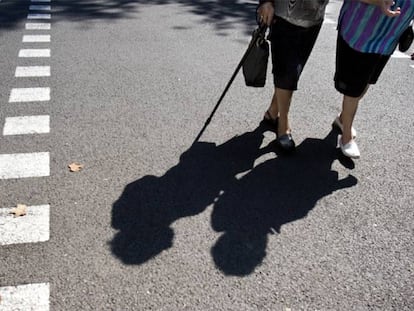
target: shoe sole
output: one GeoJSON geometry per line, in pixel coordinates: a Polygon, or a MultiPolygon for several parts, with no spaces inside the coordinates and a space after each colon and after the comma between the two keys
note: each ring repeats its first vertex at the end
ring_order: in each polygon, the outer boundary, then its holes
{"type": "Polygon", "coordinates": [[[354,156],[346,155],[343,153],[345,156],[351,159],[358,159],[361,157],[359,156],[354,156]]]}

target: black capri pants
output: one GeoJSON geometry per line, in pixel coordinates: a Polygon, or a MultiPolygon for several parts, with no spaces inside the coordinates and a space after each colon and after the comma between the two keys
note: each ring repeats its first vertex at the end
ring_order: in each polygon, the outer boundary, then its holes
{"type": "Polygon", "coordinates": [[[384,55],[372,53],[364,53],[352,49],[338,32],[336,54],[336,70],[334,79],[336,90],[344,95],[352,97],[360,97],[364,92],[368,85],[376,83],[385,66],[390,58],[390,55],[384,55]]]}
{"type": "Polygon", "coordinates": [[[276,15],[275,22],[271,27],[270,37],[272,57],[274,82],[275,87],[288,90],[297,90],[298,81],[315,43],[321,27],[322,22],[317,25],[307,28],[294,25],[276,15]]]}

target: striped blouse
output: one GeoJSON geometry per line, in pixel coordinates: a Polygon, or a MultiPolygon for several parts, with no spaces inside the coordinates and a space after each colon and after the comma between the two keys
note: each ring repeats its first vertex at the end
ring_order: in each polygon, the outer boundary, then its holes
{"type": "Polygon", "coordinates": [[[378,6],[366,4],[356,0],[344,0],[339,17],[339,32],[343,39],[354,49],[361,52],[372,53],[387,55],[392,54],[396,47],[400,36],[414,18],[414,0],[395,0],[395,7],[401,7],[401,14],[397,17],[389,17],[384,14],[378,6]]]}

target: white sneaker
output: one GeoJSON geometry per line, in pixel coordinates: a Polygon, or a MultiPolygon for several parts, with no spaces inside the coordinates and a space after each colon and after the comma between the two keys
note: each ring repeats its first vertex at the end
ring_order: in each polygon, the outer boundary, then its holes
{"type": "MultiPolygon", "coordinates": [[[[333,123],[333,126],[337,127],[341,132],[342,134],[343,130],[343,126],[340,120],[339,115],[335,118],[335,119],[333,123]]],[[[357,133],[353,126],[351,129],[351,134],[353,138],[356,138],[357,134],[357,133]]]]}
{"type": "Polygon", "coordinates": [[[360,152],[358,147],[354,139],[353,139],[346,144],[344,145],[342,142],[342,135],[338,135],[338,141],[337,148],[340,148],[343,154],[348,157],[351,158],[356,159],[360,158],[360,152]]]}

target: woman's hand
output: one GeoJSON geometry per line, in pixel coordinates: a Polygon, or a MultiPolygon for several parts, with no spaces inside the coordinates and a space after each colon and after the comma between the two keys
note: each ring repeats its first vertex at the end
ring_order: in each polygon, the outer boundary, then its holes
{"type": "Polygon", "coordinates": [[[270,2],[264,2],[258,9],[258,20],[259,20],[261,24],[265,24],[269,27],[272,23],[274,18],[274,8],[272,3],[270,2]]]}
{"type": "Polygon", "coordinates": [[[400,15],[400,7],[398,7],[394,9],[390,8],[396,3],[392,0],[359,0],[364,3],[371,4],[379,6],[382,12],[386,15],[390,17],[395,17],[400,15]]]}
{"type": "Polygon", "coordinates": [[[400,7],[398,7],[395,9],[391,9],[391,8],[395,3],[394,1],[390,0],[382,0],[379,6],[384,14],[391,17],[395,17],[399,15],[400,15],[400,7]]]}

